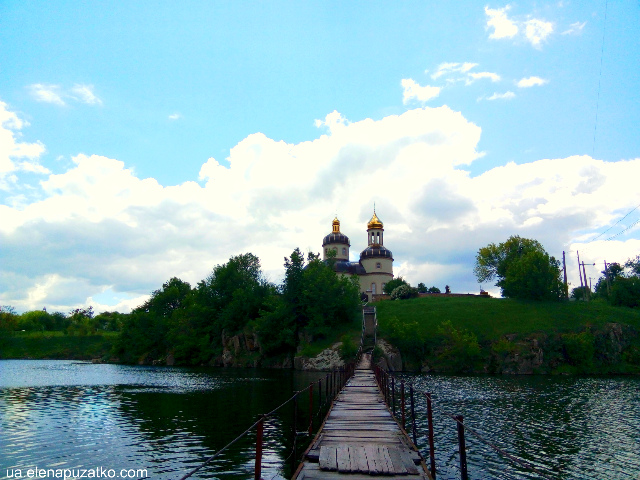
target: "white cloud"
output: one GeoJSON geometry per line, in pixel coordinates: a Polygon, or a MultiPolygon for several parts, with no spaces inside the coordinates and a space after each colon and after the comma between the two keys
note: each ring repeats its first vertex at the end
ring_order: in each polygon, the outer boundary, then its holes
{"type": "Polygon", "coordinates": [[[477,63],[466,62],[462,63],[452,62],[447,62],[439,65],[435,73],[431,75],[431,78],[435,80],[442,76],[446,76],[455,73],[460,73],[465,74],[478,65],[477,63]]]}
{"type": "Polygon", "coordinates": [[[174,113],[170,115],[167,117],[171,120],[177,120],[183,117],[182,116],[182,115],[178,113],[174,113]]]}
{"type": "Polygon", "coordinates": [[[540,48],[542,44],[554,30],[553,23],[541,19],[528,17],[526,20],[513,19],[507,18],[507,13],[512,6],[507,5],[501,9],[491,9],[485,5],[485,13],[487,17],[486,29],[494,31],[488,37],[492,39],[513,39],[519,36],[523,31],[525,39],[536,48],[540,48]]]}
{"type": "Polygon", "coordinates": [[[8,110],[6,103],[0,101],[0,190],[4,190],[8,189],[10,184],[14,184],[18,178],[9,176],[13,172],[22,171],[46,174],[49,171],[39,164],[39,157],[45,152],[45,146],[38,142],[32,143],[21,142],[17,140],[20,130],[29,124],[21,119],[15,113],[8,110]]]}
{"type": "Polygon", "coordinates": [[[96,96],[92,89],[94,89],[93,85],[85,85],[77,84],[71,89],[72,94],[73,94],[75,99],[83,103],[90,105],[102,105],[102,100],[96,96]]]}
{"type": "Polygon", "coordinates": [[[479,72],[475,73],[473,72],[468,73],[469,79],[467,80],[467,84],[470,84],[477,80],[484,79],[488,79],[494,82],[500,81],[501,77],[498,74],[490,72],[479,72]]]}
{"type": "Polygon", "coordinates": [[[568,29],[562,32],[562,35],[580,35],[585,27],[587,22],[586,21],[584,22],[576,22],[570,25],[568,29]]]}
{"type": "Polygon", "coordinates": [[[60,86],[56,85],[33,84],[28,87],[32,96],[38,101],[42,102],[55,104],[61,106],[65,105],[62,95],[60,86]]]}
{"type": "Polygon", "coordinates": [[[540,78],[541,77],[531,76],[532,77],[523,78],[516,83],[519,88],[527,88],[535,86],[541,86],[549,82],[548,80],[540,78]]]}
{"type": "Polygon", "coordinates": [[[487,6],[485,6],[485,13],[488,18],[487,21],[487,28],[492,28],[493,30],[489,37],[494,39],[513,38],[519,32],[518,25],[508,18],[506,13],[511,7],[508,5],[500,9],[491,9],[487,6]]]}
{"type": "Polygon", "coordinates": [[[403,88],[403,104],[407,104],[412,100],[416,100],[423,103],[435,98],[439,95],[441,88],[427,85],[422,87],[418,83],[411,79],[402,79],[401,84],[403,88]]]}
{"type": "Polygon", "coordinates": [[[488,97],[481,97],[477,100],[486,100],[490,101],[499,100],[509,100],[515,98],[515,93],[510,91],[506,91],[508,92],[500,93],[495,93],[492,95],[488,97]]]}
{"type": "Polygon", "coordinates": [[[534,47],[539,48],[541,45],[553,31],[553,23],[537,19],[532,19],[525,22],[525,34],[527,39],[534,47]]]}
{"type": "Polygon", "coordinates": [[[63,106],[67,105],[66,100],[71,100],[89,105],[102,105],[103,103],[101,99],[94,94],[94,85],[76,84],[69,89],[65,89],[59,85],[32,84],[27,87],[34,99],[38,101],[63,106]]]}
{"type": "MultiPolygon", "coordinates": [[[[591,237],[637,204],[636,182],[640,159],[617,162],[596,161],[587,156],[543,160],[521,165],[510,163],[473,177],[464,169],[478,158],[481,129],[448,107],[418,108],[377,120],[350,121],[335,110],[316,123],[328,131],[316,139],[295,144],[274,140],[261,133],[252,133],[232,148],[224,163],[211,158],[200,169],[203,185],[192,182],[166,187],[151,179],[140,179],[120,160],[93,155],[75,155],[72,167],[60,174],[51,174],[42,182],[38,199],[0,205],[0,304],[11,304],[22,310],[54,306],[62,311],[91,304],[97,309],[128,309],[174,275],[194,285],[209,274],[214,265],[228,261],[229,256],[249,251],[259,256],[267,275],[273,280],[281,279],[283,258],[296,247],[318,252],[336,211],[342,223],[341,230],[351,238],[353,260],[366,245],[366,227],[374,201],[385,228],[385,245],[393,251],[397,269],[412,282],[438,286],[451,285],[454,291],[473,292],[479,290],[472,273],[474,252],[489,242],[499,242],[515,234],[537,239],[556,257],[586,234],[591,237]],[[101,293],[106,291],[114,292],[112,304],[101,293]]],[[[611,242],[604,242],[594,256],[606,255],[607,261],[617,261],[638,232],[631,232],[611,242]]]]}

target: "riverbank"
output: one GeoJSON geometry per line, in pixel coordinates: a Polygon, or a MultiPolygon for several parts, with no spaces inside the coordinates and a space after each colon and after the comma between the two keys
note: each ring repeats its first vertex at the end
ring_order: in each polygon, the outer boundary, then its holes
{"type": "MultiPolygon", "coordinates": [[[[475,297],[451,297],[434,295],[410,300],[376,302],[379,329],[378,338],[382,340],[375,352],[393,370],[436,373],[542,374],[640,374],[640,310],[611,306],[598,302],[524,302],[512,300],[475,297]]],[[[261,354],[259,337],[253,333],[224,336],[222,353],[206,364],[212,366],[290,368],[301,370],[325,369],[340,364],[344,351],[338,344],[346,338],[354,353],[359,339],[360,321],[330,331],[329,337],[309,342],[305,339],[296,355],[286,354],[268,357],[261,354]]],[[[103,332],[98,335],[84,336],[66,335],[61,332],[16,332],[0,339],[0,359],[64,359],[118,362],[112,351],[118,337],[118,332],[103,332]]],[[[167,355],[152,359],[149,355],[139,358],[135,363],[179,365],[168,350],[167,355]]]]}
{"type": "Polygon", "coordinates": [[[100,334],[83,336],[69,335],[59,332],[46,332],[16,332],[10,335],[6,335],[0,338],[0,359],[40,359],[77,360],[89,360],[110,361],[113,345],[118,335],[116,332],[104,332],[100,334]]]}
{"type": "Polygon", "coordinates": [[[591,374],[640,374],[640,310],[620,307],[613,307],[603,302],[526,302],[514,300],[473,297],[448,297],[435,295],[427,297],[398,301],[385,301],[377,303],[379,336],[385,338],[400,350],[405,370],[439,373],[546,374],[570,373],[591,374]]]}

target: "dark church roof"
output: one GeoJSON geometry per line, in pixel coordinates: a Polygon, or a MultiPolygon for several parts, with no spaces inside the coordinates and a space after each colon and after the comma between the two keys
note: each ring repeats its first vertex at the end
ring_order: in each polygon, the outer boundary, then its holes
{"type": "Polygon", "coordinates": [[[329,244],[346,244],[350,247],[350,242],[348,237],[344,234],[337,232],[339,233],[330,233],[324,237],[322,245],[323,247],[329,244]]]}
{"type": "Polygon", "coordinates": [[[367,258],[389,258],[393,260],[392,252],[385,247],[381,245],[371,245],[360,253],[360,260],[367,258]]]}
{"type": "Polygon", "coordinates": [[[366,272],[363,266],[358,262],[350,262],[346,260],[337,260],[334,262],[333,269],[338,273],[343,273],[354,274],[358,275],[365,274],[366,272]]]}

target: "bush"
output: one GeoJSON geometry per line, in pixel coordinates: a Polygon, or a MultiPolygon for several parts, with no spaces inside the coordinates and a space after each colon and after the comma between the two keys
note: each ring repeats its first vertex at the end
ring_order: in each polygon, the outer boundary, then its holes
{"type": "Polygon", "coordinates": [[[472,370],[476,363],[480,358],[480,346],[476,335],[465,329],[458,329],[453,326],[451,321],[447,320],[438,327],[438,333],[444,337],[443,344],[443,349],[439,356],[439,358],[447,363],[447,368],[455,372],[463,372],[472,370]]]}
{"type": "Polygon", "coordinates": [[[609,300],[613,306],[624,306],[632,308],[640,307],[640,277],[633,277],[627,278],[619,277],[613,283],[609,300]]]}
{"type": "Polygon", "coordinates": [[[403,284],[394,289],[391,293],[391,299],[394,300],[406,299],[413,298],[418,296],[418,290],[409,286],[408,284],[403,284]]]}
{"type": "Polygon", "coordinates": [[[341,344],[340,349],[340,355],[342,359],[346,362],[354,360],[358,351],[358,347],[355,343],[350,335],[346,334],[341,337],[342,346],[341,344]]]}
{"type": "Polygon", "coordinates": [[[595,337],[591,332],[586,331],[581,333],[573,333],[562,335],[567,361],[572,365],[579,367],[588,367],[592,365],[595,351],[595,337]]]}

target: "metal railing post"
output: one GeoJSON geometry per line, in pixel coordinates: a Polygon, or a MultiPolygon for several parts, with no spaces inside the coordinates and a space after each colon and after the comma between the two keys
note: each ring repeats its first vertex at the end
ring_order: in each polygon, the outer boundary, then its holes
{"type": "Polygon", "coordinates": [[[434,449],[434,440],[433,423],[432,406],[431,393],[426,393],[427,405],[428,434],[429,449],[430,459],[431,475],[433,478],[435,480],[436,476],[435,454],[434,449]]]}
{"type": "Polygon", "coordinates": [[[412,430],[413,442],[417,447],[417,433],[415,416],[414,395],[413,387],[414,386],[410,385],[410,396],[411,408],[412,430]]]}
{"type": "Polygon", "coordinates": [[[402,428],[406,430],[405,415],[405,398],[404,381],[401,380],[401,412],[402,424],[402,428]]]}
{"type": "Polygon", "coordinates": [[[463,421],[463,417],[464,416],[460,415],[455,416],[457,426],[458,436],[459,450],[460,460],[461,480],[468,480],[466,453],[465,438],[463,421]]]}
{"type": "Polygon", "coordinates": [[[391,389],[392,407],[392,411],[395,418],[396,413],[395,406],[395,389],[394,376],[391,376],[391,389]]]}
{"type": "Polygon", "coordinates": [[[257,425],[256,442],[256,452],[254,474],[254,480],[261,480],[261,469],[262,453],[263,441],[264,419],[264,415],[260,420],[257,425]]]}
{"type": "Polygon", "coordinates": [[[309,435],[311,435],[313,431],[313,383],[311,383],[309,387],[309,424],[308,431],[309,435]]]}

